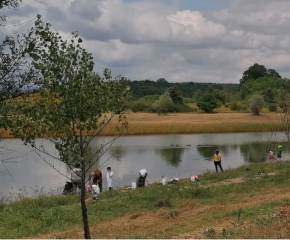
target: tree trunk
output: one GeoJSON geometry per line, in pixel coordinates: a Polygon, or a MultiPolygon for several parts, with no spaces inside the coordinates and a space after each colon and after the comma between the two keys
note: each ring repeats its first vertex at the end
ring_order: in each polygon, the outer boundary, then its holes
{"type": "Polygon", "coordinates": [[[85,199],[85,192],[86,194],[85,185],[85,181],[83,178],[82,182],[81,191],[81,205],[83,221],[84,233],[84,238],[87,239],[91,239],[89,227],[88,217],[86,204],[85,199]]]}

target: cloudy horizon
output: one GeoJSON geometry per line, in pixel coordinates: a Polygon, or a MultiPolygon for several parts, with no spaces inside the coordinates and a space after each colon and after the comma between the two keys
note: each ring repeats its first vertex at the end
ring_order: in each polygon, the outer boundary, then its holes
{"type": "Polygon", "coordinates": [[[94,55],[95,70],[100,73],[107,67],[111,69],[114,75],[121,75],[133,80],[142,80],[146,79],[155,80],[163,78],[170,82],[191,82],[238,83],[244,71],[256,62],[268,68],[272,68],[278,71],[282,77],[290,78],[290,68],[287,63],[290,59],[290,50],[288,46],[290,42],[290,36],[287,31],[290,24],[290,1],[283,0],[150,0],[44,0],[44,5],[34,0],[24,0],[22,5],[16,10],[9,10],[5,12],[9,17],[5,33],[15,30],[27,29],[31,26],[32,22],[18,26],[11,26],[31,20],[38,14],[42,15],[44,21],[52,23],[53,29],[68,37],[72,31],[78,31],[83,40],[83,47],[94,55]]]}

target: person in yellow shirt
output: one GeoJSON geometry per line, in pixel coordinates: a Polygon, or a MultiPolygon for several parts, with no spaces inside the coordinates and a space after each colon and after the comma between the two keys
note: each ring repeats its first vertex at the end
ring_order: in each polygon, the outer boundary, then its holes
{"type": "Polygon", "coordinates": [[[219,154],[219,150],[216,150],[214,156],[214,162],[216,170],[217,173],[218,171],[218,165],[220,169],[223,173],[223,169],[221,165],[221,155],[219,154]]]}

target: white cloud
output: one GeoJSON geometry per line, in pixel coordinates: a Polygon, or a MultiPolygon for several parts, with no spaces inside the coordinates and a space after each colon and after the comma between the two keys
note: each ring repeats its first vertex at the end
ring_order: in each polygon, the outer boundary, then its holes
{"type": "Polygon", "coordinates": [[[290,0],[250,0],[230,1],[229,9],[213,12],[204,12],[184,10],[182,11],[162,4],[162,1],[143,1],[127,4],[120,0],[47,0],[47,5],[38,4],[31,0],[27,0],[20,14],[13,14],[13,22],[28,20],[34,13],[38,12],[42,14],[45,20],[51,22],[54,28],[67,36],[71,32],[77,30],[84,39],[84,46],[95,56],[96,70],[101,72],[103,67],[110,67],[114,74],[121,74],[132,79],[157,79],[164,76],[168,81],[229,82],[238,83],[244,70],[256,62],[263,64],[268,68],[274,68],[281,73],[283,77],[290,77],[288,63],[290,59],[290,51],[288,47],[290,43],[290,34],[288,34],[288,27],[290,23],[290,0]]]}

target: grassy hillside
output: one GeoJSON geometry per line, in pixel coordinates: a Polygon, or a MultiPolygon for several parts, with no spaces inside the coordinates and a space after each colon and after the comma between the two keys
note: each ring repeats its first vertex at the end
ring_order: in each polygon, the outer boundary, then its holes
{"type": "MultiPolygon", "coordinates": [[[[290,238],[289,224],[290,208],[289,172],[290,166],[289,162],[282,163],[249,165],[251,172],[245,172],[246,166],[221,173],[208,173],[200,177],[202,184],[192,183],[187,179],[181,181],[177,184],[164,186],[156,184],[144,189],[128,190],[109,192],[104,192],[98,202],[88,204],[88,210],[90,221],[92,238],[240,238],[290,238]]],[[[25,199],[19,202],[8,205],[0,205],[0,237],[8,238],[83,238],[83,233],[81,223],[81,214],[77,196],[61,196],[57,197],[43,197],[33,200],[25,199]]]]}

